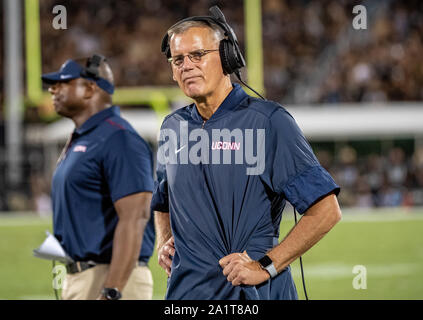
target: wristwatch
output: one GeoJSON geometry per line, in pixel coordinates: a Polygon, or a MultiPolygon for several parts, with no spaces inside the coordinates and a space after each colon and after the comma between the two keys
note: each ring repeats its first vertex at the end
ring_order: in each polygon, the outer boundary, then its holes
{"type": "Polygon", "coordinates": [[[122,295],[117,288],[104,288],[102,291],[102,295],[108,300],[119,300],[122,296],[122,295]]]}
{"type": "Polygon", "coordinates": [[[271,278],[275,277],[278,273],[273,263],[273,262],[268,255],[264,255],[261,259],[258,260],[259,263],[263,269],[267,271],[270,275],[271,278]]]}

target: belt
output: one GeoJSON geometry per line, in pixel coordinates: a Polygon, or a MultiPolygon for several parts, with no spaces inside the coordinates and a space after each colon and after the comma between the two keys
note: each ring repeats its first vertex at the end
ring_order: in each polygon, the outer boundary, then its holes
{"type": "MultiPolygon", "coordinates": [[[[67,273],[72,274],[82,272],[97,265],[97,263],[93,261],[76,261],[78,262],[73,262],[66,265],[66,267],[67,273]]],[[[148,266],[148,263],[144,261],[137,261],[136,266],[148,266]]]]}
{"type": "Polygon", "coordinates": [[[67,273],[72,274],[80,272],[82,272],[97,265],[97,263],[93,261],[76,261],[78,262],[73,262],[66,265],[66,267],[67,273]]]}

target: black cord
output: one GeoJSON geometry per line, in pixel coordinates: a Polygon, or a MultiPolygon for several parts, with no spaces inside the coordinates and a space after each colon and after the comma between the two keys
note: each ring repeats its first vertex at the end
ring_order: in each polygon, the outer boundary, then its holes
{"type": "MultiPolygon", "coordinates": [[[[306,289],[305,282],[304,274],[302,260],[302,256],[299,257],[300,262],[300,266],[302,279],[303,288],[306,300],[309,300],[308,297],[306,289]]],[[[295,226],[296,224],[297,226],[297,217],[295,207],[293,207],[294,211],[295,226]]]]}
{"type": "Polygon", "coordinates": [[[238,79],[241,83],[252,91],[258,96],[262,99],[265,100],[266,100],[265,98],[252,88],[246,83],[242,80],[240,74],[239,70],[237,70],[234,72],[238,79]]]}

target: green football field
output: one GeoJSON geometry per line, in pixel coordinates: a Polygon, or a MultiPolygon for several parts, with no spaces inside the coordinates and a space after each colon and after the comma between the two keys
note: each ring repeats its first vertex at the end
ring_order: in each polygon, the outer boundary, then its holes
{"type": "MultiPolygon", "coordinates": [[[[344,210],[344,216],[341,222],[320,242],[303,256],[304,267],[307,290],[310,299],[423,299],[423,210],[410,212],[392,210],[364,212],[355,210],[350,212],[344,210]]],[[[52,265],[50,261],[33,258],[32,251],[45,239],[45,230],[51,231],[51,219],[39,218],[35,215],[24,215],[8,214],[0,216],[0,299],[56,299],[52,287],[52,265]]],[[[157,263],[157,258],[155,254],[150,261],[154,282],[154,299],[163,299],[166,285],[166,276],[157,263]]],[[[300,299],[304,298],[299,265],[298,261],[293,263],[292,268],[300,299]]],[[[287,233],[293,224],[293,218],[287,218],[281,224],[281,237],[287,233]]]]}

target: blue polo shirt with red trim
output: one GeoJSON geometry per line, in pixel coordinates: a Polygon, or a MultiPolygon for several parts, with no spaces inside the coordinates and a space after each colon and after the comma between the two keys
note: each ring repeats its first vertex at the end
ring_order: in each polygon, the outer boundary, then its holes
{"type": "MultiPolygon", "coordinates": [[[[68,254],[76,261],[85,261],[92,260],[99,263],[110,263],[112,254],[113,235],[118,221],[118,217],[113,203],[126,196],[136,193],[153,191],[153,162],[152,153],[148,145],[137,133],[127,121],[120,117],[120,109],[116,105],[94,114],[80,127],[74,130],[70,143],[55,170],[52,183],[53,221],[54,234],[58,239],[68,254]]],[[[154,223],[152,217],[145,230],[139,259],[147,263],[154,249],[154,223]]]]}

